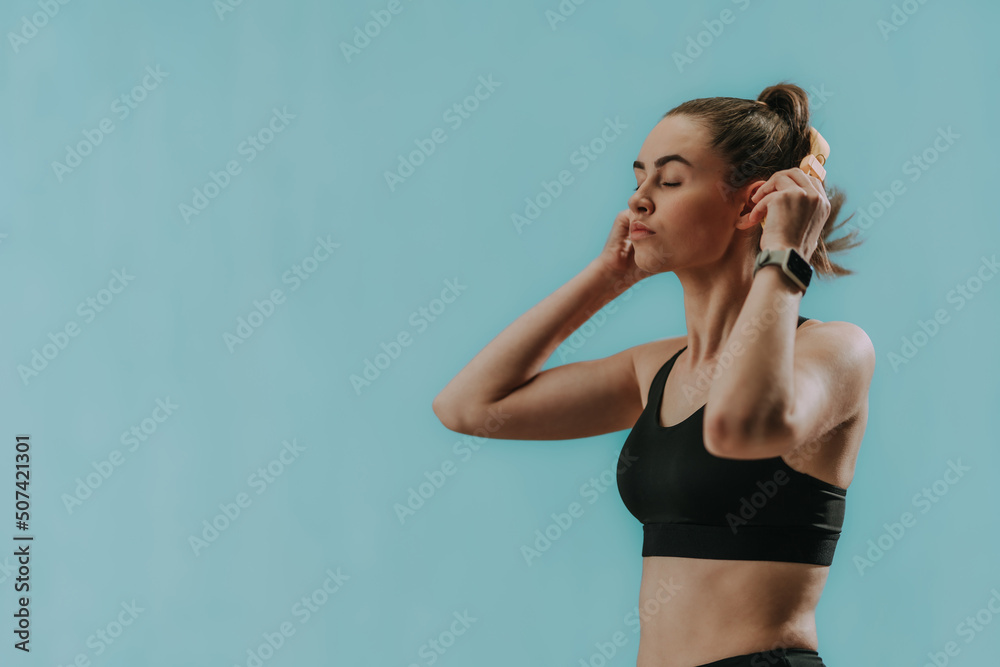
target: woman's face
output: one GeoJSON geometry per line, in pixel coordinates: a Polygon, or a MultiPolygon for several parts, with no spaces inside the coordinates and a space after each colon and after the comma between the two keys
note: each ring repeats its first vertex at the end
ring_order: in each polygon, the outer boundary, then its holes
{"type": "Polygon", "coordinates": [[[651,131],[642,146],[634,167],[637,189],[627,202],[633,216],[631,236],[636,264],[645,270],[656,273],[709,263],[719,259],[730,245],[748,197],[753,193],[752,183],[734,191],[725,184],[728,171],[725,162],[709,148],[706,129],[687,117],[679,115],[664,118],[651,131]],[[647,228],[653,233],[636,230],[636,222],[647,228]]]}

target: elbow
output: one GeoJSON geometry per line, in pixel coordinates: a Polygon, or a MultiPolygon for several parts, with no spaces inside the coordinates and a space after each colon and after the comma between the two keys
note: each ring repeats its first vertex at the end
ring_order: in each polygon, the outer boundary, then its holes
{"type": "Polygon", "coordinates": [[[432,402],[432,410],[443,426],[449,430],[461,433],[463,432],[457,410],[442,398],[440,393],[432,402]]]}
{"type": "Polygon", "coordinates": [[[743,431],[743,427],[737,423],[731,416],[716,415],[711,417],[706,412],[704,419],[703,440],[706,451],[713,456],[721,458],[732,458],[732,453],[736,448],[736,442],[740,439],[739,434],[743,431]]]}
{"type": "Polygon", "coordinates": [[[722,415],[706,415],[704,423],[703,438],[706,451],[715,457],[740,460],[764,458],[772,456],[774,451],[784,451],[783,444],[790,441],[792,434],[787,420],[776,415],[771,417],[722,415]]]}
{"type": "Polygon", "coordinates": [[[448,429],[455,432],[480,438],[502,438],[511,436],[509,430],[503,431],[504,424],[513,416],[507,412],[497,403],[480,405],[462,405],[450,404],[437,397],[432,403],[432,408],[441,423],[448,429]]]}

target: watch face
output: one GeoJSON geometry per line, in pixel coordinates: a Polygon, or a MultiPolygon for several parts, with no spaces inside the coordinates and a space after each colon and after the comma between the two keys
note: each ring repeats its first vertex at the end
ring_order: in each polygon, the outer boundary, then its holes
{"type": "Polygon", "coordinates": [[[804,285],[808,286],[812,273],[812,267],[803,259],[799,253],[793,251],[789,253],[787,263],[788,268],[801,280],[804,285]]]}

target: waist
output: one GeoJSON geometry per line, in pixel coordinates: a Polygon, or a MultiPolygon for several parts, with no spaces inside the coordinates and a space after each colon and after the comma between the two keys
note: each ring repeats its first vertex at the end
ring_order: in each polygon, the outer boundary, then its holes
{"type": "Polygon", "coordinates": [[[715,559],[643,558],[638,614],[641,634],[639,665],[682,667],[704,664],[719,658],[766,650],[778,646],[806,648],[817,648],[815,611],[829,572],[829,568],[793,563],[771,562],[726,562],[715,559]]]}
{"type": "Polygon", "coordinates": [[[841,532],[813,527],[793,527],[746,525],[738,527],[675,523],[645,523],[643,527],[642,556],[672,556],[705,559],[792,562],[827,566],[831,565],[841,532]]]}

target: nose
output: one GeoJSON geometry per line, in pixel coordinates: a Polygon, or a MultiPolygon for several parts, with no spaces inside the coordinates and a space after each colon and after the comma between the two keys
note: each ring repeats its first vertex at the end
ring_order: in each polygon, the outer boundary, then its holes
{"type": "Polygon", "coordinates": [[[652,212],[652,201],[644,194],[642,186],[629,197],[628,204],[630,210],[637,214],[648,214],[652,212]]]}

